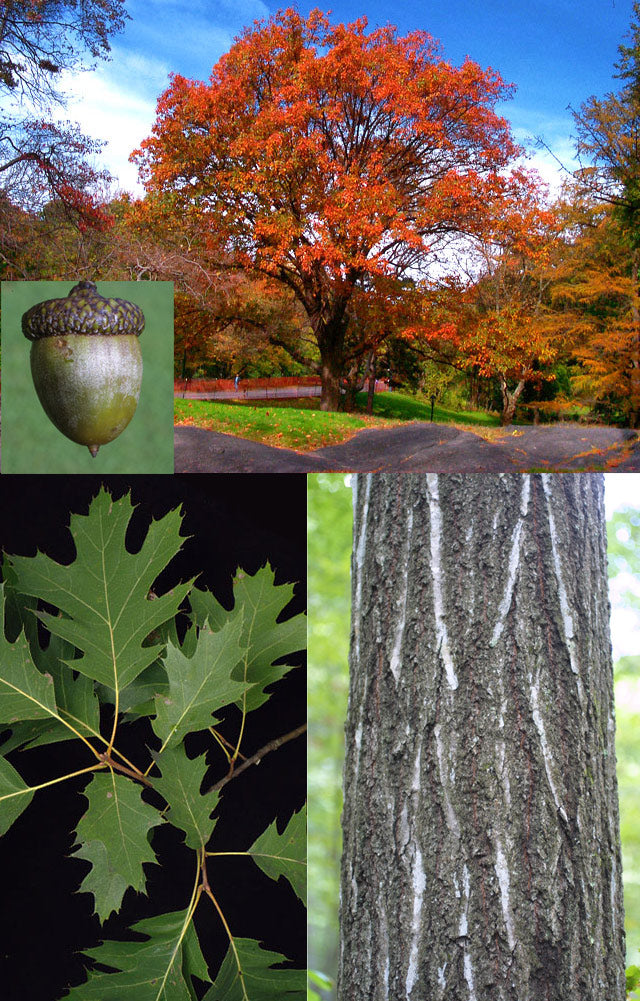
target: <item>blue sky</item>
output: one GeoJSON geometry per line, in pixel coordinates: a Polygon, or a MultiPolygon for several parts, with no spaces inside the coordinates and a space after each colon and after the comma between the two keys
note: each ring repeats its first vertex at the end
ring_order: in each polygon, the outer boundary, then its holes
{"type": "MultiPolygon", "coordinates": [[[[443,0],[436,2],[392,3],[387,0],[341,0],[330,6],[333,21],[349,21],[366,14],[371,26],[393,22],[403,34],[419,27],[441,41],[446,58],[458,65],[467,54],[483,66],[496,68],[506,81],[517,84],[516,97],[501,107],[519,141],[540,135],[569,166],[572,154],[570,105],[577,109],[591,94],[601,96],[618,86],[612,76],[618,47],[629,27],[633,0],[485,0],[443,0]]],[[[104,161],[127,190],[135,190],[136,170],[126,162],[130,152],[150,131],[155,115],[155,100],[166,86],[170,70],[192,78],[207,79],[213,65],[245,25],[274,13],[280,5],[259,0],[189,0],[129,0],[127,7],[132,18],[123,33],[112,40],[112,60],[89,74],[67,80],[71,100],[66,115],[80,122],[86,132],[98,138],[110,138],[104,161]]],[[[557,179],[551,158],[537,153],[533,161],[548,181],[557,179]]],[[[304,15],[317,4],[300,2],[299,9],[304,15]]]]}

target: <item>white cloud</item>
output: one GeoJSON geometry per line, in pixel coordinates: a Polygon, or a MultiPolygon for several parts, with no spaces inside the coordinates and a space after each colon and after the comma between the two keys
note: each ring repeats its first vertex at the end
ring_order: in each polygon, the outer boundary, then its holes
{"type": "Polygon", "coordinates": [[[551,198],[557,195],[562,184],[570,172],[579,166],[575,156],[575,147],[572,137],[573,120],[569,112],[563,116],[551,116],[515,103],[501,110],[510,121],[514,138],[526,151],[526,163],[537,171],[548,186],[551,198]]]}
{"type": "Polygon", "coordinates": [[[567,171],[571,171],[578,165],[574,163],[570,150],[563,150],[556,147],[551,152],[547,150],[537,150],[531,153],[526,161],[527,165],[537,171],[544,183],[548,186],[550,199],[559,194],[562,183],[568,176],[567,171]]]}
{"type": "Polygon", "coordinates": [[[270,15],[262,0],[219,0],[213,11],[210,0],[193,0],[188,6],[181,0],[133,0],[127,5],[132,18],[126,24],[125,31],[113,42],[110,61],[101,63],[91,72],[69,75],[59,81],[62,89],[68,96],[66,107],[54,114],[57,120],[70,119],[78,123],[84,134],[105,143],[102,154],[95,162],[95,166],[107,168],[117,181],[119,187],[138,195],[143,194],[136,167],[129,162],[129,156],[151,132],[156,116],[156,101],[169,84],[169,75],[171,71],[195,79],[207,79],[220,56],[227,51],[244,24],[270,15]]]}
{"type": "Polygon", "coordinates": [[[146,80],[163,78],[162,87],[155,88],[158,94],[167,84],[166,73],[160,64],[140,56],[129,60],[125,71],[117,78],[111,66],[101,67],[94,72],[79,74],[69,79],[66,89],[69,97],[64,114],[59,116],[76,121],[84,134],[106,143],[97,165],[108,169],[117,181],[117,186],[138,195],[143,193],[138,181],[137,168],[129,162],[130,154],[150,132],[155,119],[156,99],[144,96],[147,87],[134,87],[132,78],[137,66],[139,79],[146,80]]]}

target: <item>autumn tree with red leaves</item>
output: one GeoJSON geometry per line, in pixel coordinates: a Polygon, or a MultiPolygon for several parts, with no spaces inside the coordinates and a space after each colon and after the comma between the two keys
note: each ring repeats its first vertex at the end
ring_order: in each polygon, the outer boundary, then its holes
{"type": "Polygon", "coordinates": [[[195,215],[181,212],[170,195],[136,200],[125,194],[108,207],[116,219],[108,238],[109,258],[105,263],[117,276],[133,280],[173,281],[175,289],[175,350],[176,374],[190,378],[197,369],[214,370],[216,377],[245,374],[258,368],[276,372],[291,366],[305,333],[301,307],[290,292],[268,276],[247,272],[232,266],[232,258],[206,230],[195,215]]]}
{"type": "MultiPolygon", "coordinates": [[[[423,31],[400,37],[390,25],[368,32],[365,17],[349,25],[334,25],[317,9],[305,18],[291,8],[245,30],[214,68],[207,84],[176,75],[160,99],[153,133],[133,155],[148,192],[173,192],[181,211],[195,213],[245,268],[259,270],[291,289],[304,308],[319,351],[323,409],[337,409],[346,365],[345,353],[355,294],[382,278],[398,281],[425,274],[435,258],[458,233],[485,233],[494,224],[487,211],[510,183],[504,173],[518,152],[506,121],[496,114],[494,105],[511,91],[494,70],[484,70],[468,59],[458,68],[445,61],[437,44],[423,31]]],[[[362,355],[371,350],[363,338],[362,355]]]]}

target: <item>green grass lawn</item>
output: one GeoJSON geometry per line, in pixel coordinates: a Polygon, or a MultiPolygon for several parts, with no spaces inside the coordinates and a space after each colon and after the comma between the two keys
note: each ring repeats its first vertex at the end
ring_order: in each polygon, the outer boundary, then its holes
{"type": "Polygon", "coordinates": [[[258,441],[271,445],[305,451],[345,441],[362,428],[376,426],[391,426],[399,422],[382,418],[355,414],[327,413],[307,406],[308,401],[289,400],[277,401],[254,401],[251,405],[179,399],[175,399],[175,419],[177,424],[196,426],[258,441]]]}
{"type": "MultiPolygon", "coordinates": [[[[430,421],[431,407],[430,402],[397,392],[376,394],[374,398],[374,413],[380,416],[405,421],[430,421]]],[[[484,411],[457,411],[435,406],[434,411],[434,423],[452,423],[468,426],[491,427],[499,426],[499,420],[498,415],[484,411]]],[[[367,396],[365,392],[357,394],[356,401],[359,407],[364,411],[366,407],[367,396]]]]}
{"type": "MultiPolygon", "coordinates": [[[[357,396],[359,411],[355,413],[329,413],[319,410],[319,400],[315,398],[253,401],[249,404],[216,402],[175,398],[175,419],[177,424],[197,426],[259,441],[266,444],[306,451],[348,440],[359,430],[369,427],[388,427],[412,421],[428,421],[430,417],[430,404],[401,393],[377,394],[374,400],[374,413],[370,416],[365,414],[366,394],[362,393],[357,396]]],[[[499,426],[498,416],[484,412],[452,411],[437,407],[434,411],[434,423],[451,423],[480,432],[499,426]]]]}

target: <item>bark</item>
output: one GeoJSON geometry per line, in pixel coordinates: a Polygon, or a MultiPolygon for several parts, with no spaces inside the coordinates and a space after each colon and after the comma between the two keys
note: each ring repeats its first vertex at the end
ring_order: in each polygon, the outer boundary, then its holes
{"type": "MultiPolygon", "coordinates": [[[[635,429],[640,428],[640,310],[636,300],[632,305],[632,313],[634,330],[630,363],[631,370],[630,375],[630,403],[629,426],[635,429]]],[[[632,271],[636,290],[640,291],[640,250],[636,248],[633,253],[632,260],[632,271]]]]}
{"type": "Polygon", "coordinates": [[[341,401],[341,374],[335,371],[330,362],[323,360],[320,370],[321,380],[321,394],[319,410],[334,412],[339,410],[341,401]]]}
{"type": "Polygon", "coordinates": [[[339,1001],[623,1001],[625,995],[622,890],[614,740],[613,676],[610,645],[602,477],[596,474],[530,475],[358,475],[355,492],[351,659],[344,790],[339,1001]]]}
{"type": "Polygon", "coordinates": [[[371,351],[367,360],[368,384],[367,403],[366,410],[367,414],[372,415],[373,411],[375,390],[376,372],[376,362],[375,353],[371,351]]]}
{"type": "Polygon", "coordinates": [[[345,340],[348,321],[346,312],[350,297],[350,292],[340,296],[327,295],[320,278],[316,276],[315,281],[310,281],[299,294],[306,311],[318,346],[320,357],[321,392],[320,409],[327,411],[337,411],[341,404],[341,387],[345,372],[345,340]]]}
{"type": "Polygon", "coordinates": [[[503,405],[503,409],[500,418],[500,422],[502,426],[506,426],[512,423],[516,409],[518,400],[525,386],[525,380],[523,379],[518,382],[514,390],[510,390],[507,382],[505,378],[501,377],[499,379],[503,405]]]}
{"type": "Polygon", "coordinates": [[[345,412],[351,412],[355,410],[356,406],[356,398],[358,393],[363,390],[367,376],[366,365],[362,369],[360,363],[360,357],[356,357],[351,362],[347,369],[345,366],[343,377],[341,381],[342,390],[340,404],[340,409],[345,412]]]}

